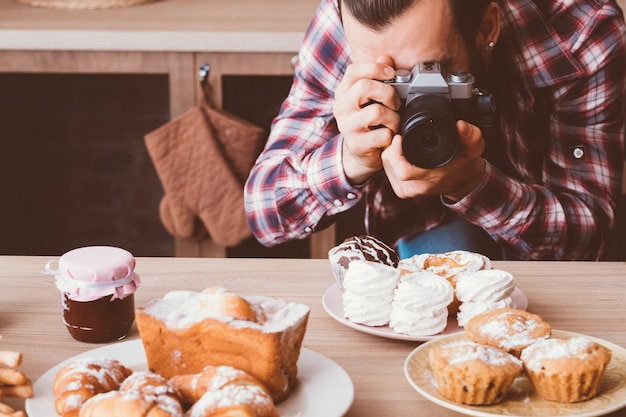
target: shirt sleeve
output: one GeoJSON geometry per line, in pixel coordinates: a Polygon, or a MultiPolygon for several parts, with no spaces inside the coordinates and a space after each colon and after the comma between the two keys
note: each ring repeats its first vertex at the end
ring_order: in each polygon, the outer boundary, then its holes
{"type": "Polygon", "coordinates": [[[290,92],[272,126],[266,146],[253,167],[245,185],[244,196],[248,221],[254,235],[260,243],[270,246],[290,240],[304,238],[316,231],[323,219],[344,211],[356,204],[361,197],[361,191],[351,186],[344,174],[341,161],[342,139],[337,129],[332,110],[335,89],[341,80],[349,59],[336,0],[322,0],[306,33],[298,56],[293,83],[290,92]]]}
{"type": "MultiPolygon", "coordinates": [[[[573,79],[558,83],[546,88],[553,109],[549,116],[549,137],[542,156],[539,176],[526,171],[527,181],[509,178],[488,164],[482,183],[463,200],[448,206],[489,232],[492,237],[523,259],[598,259],[603,253],[614,225],[621,191],[624,156],[624,78],[626,73],[625,54],[626,35],[622,15],[607,6],[597,11],[592,20],[587,16],[579,22],[577,37],[572,37],[572,55],[583,72],[573,79]]],[[[533,161],[527,160],[525,166],[532,166],[533,161]]],[[[527,158],[532,158],[532,151],[527,158]]]]}

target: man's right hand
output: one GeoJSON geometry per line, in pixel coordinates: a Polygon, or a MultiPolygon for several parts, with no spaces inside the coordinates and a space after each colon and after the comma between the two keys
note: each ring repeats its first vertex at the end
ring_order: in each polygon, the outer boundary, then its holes
{"type": "Polygon", "coordinates": [[[374,63],[354,63],[349,66],[335,93],[334,114],[340,132],[343,137],[343,147],[342,160],[344,171],[348,179],[355,185],[365,183],[373,174],[382,169],[381,152],[390,145],[394,136],[399,129],[400,119],[398,112],[401,104],[392,86],[380,81],[393,79],[395,72],[392,59],[387,56],[382,56],[374,63]]]}

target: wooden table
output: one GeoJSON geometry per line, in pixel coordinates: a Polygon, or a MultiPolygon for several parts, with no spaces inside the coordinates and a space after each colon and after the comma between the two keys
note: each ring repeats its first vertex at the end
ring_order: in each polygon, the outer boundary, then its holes
{"type": "MultiPolygon", "coordinates": [[[[324,291],[334,283],[328,260],[169,258],[137,258],[137,270],[143,282],[136,295],[136,304],[141,305],[174,289],[201,290],[208,286],[223,286],[244,295],[262,294],[305,303],[311,307],[311,314],[303,346],[322,354],[335,361],[349,373],[355,385],[355,400],[348,416],[369,417],[426,415],[431,417],[457,415],[452,412],[426,400],[412,389],[403,375],[403,365],[407,356],[419,343],[385,339],[350,329],[335,321],[324,311],[321,301],[324,291]]],[[[528,296],[530,311],[540,314],[556,329],[577,332],[600,338],[626,347],[626,301],[626,263],[560,262],[494,262],[494,266],[513,273],[520,289],[528,296]]],[[[101,346],[77,342],[71,338],[61,322],[60,295],[54,284],[53,277],[42,274],[43,267],[50,257],[5,257],[0,257],[0,349],[20,350],[25,354],[22,368],[34,381],[54,365],[79,353],[101,346]]],[[[139,338],[134,326],[128,339],[139,338]]],[[[609,415],[616,417],[625,415],[622,410],[609,415]]]]}

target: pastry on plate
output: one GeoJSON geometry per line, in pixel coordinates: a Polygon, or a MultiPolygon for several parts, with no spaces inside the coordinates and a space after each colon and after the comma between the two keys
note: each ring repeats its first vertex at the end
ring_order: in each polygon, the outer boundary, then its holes
{"type": "Polygon", "coordinates": [[[435,377],[439,394],[451,401],[459,403],[474,405],[487,405],[501,402],[516,378],[522,373],[523,369],[522,361],[512,355],[499,349],[465,340],[432,346],[429,352],[429,363],[435,377]]]}
{"type": "Polygon", "coordinates": [[[466,324],[465,329],[468,338],[475,342],[499,348],[519,357],[523,349],[541,340],[549,338],[551,334],[551,326],[538,315],[522,310],[510,308],[498,308],[475,316],[466,324]]]}
{"type": "Polygon", "coordinates": [[[528,376],[537,392],[545,399],[554,401],[571,403],[588,400],[595,397],[598,393],[605,370],[611,359],[612,355],[611,350],[585,337],[567,338],[554,338],[543,340],[533,344],[522,351],[521,356],[528,376]]]}
{"type": "Polygon", "coordinates": [[[188,413],[189,416],[210,416],[279,417],[271,396],[267,389],[261,382],[244,371],[227,366],[207,366],[199,373],[172,377],[171,382],[180,392],[185,403],[191,407],[188,413]]]}
{"type": "Polygon", "coordinates": [[[169,380],[157,374],[150,372],[135,372],[122,382],[119,390],[99,394],[86,401],[80,409],[79,417],[183,417],[184,413],[179,393],[169,380]]]}
{"type": "Polygon", "coordinates": [[[341,243],[329,250],[328,256],[335,279],[339,286],[343,289],[343,283],[345,274],[351,262],[355,260],[361,260],[379,263],[385,265],[395,268],[399,265],[399,256],[395,250],[373,236],[365,235],[348,237],[341,243]]]}
{"type": "Polygon", "coordinates": [[[134,372],[116,360],[104,358],[90,358],[76,359],[62,367],[56,375],[53,384],[53,394],[57,413],[63,417],[76,417],[83,404],[95,395],[119,389],[121,383],[134,372]]]}
{"type": "Polygon", "coordinates": [[[371,326],[380,326],[388,324],[390,319],[392,299],[397,283],[400,278],[400,273],[398,269],[379,263],[360,260],[356,260],[351,262],[344,278],[344,290],[342,297],[344,314],[347,319],[355,323],[371,326]]]}
{"type": "Polygon", "coordinates": [[[511,296],[515,288],[515,280],[509,272],[497,269],[489,269],[470,272],[463,272],[456,275],[455,280],[455,294],[457,299],[461,302],[457,316],[457,321],[460,327],[464,327],[470,319],[479,314],[498,308],[509,308],[513,307],[513,301],[511,296]]]}
{"type": "Polygon", "coordinates": [[[393,299],[389,326],[397,333],[413,335],[433,335],[442,332],[447,325],[448,317],[448,306],[454,298],[454,292],[452,286],[446,279],[428,271],[422,271],[403,275],[395,290],[393,299]]]}
{"type": "Polygon", "coordinates": [[[136,316],[138,329],[146,355],[149,369],[168,378],[178,375],[201,372],[207,365],[215,366],[228,365],[247,372],[262,382],[268,389],[274,401],[279,402],[288,396],[296,382],[298,360],[310,310],[307,305],[265,296],[241,297],[221,287],[210,287],[201,292],[185,291],[173,291],[138,308],[136,316]]]}
{"type": "MultiPolygon", "coordinates": [[[[399,267],[404,273],[426,270],[434,273],[447,279],[455,289],[456,283],[455,279],[458,273],[491,269],[491,260],[484,255],[473,252],[461,250],[451,251],[452,252],[431,254],[429,253],[415,255],[409,258],[401,260],[399,267]]],[[[457,312],[461,302],[456,297],[448,307],[449,315],[454,316],[457,312]]]]}

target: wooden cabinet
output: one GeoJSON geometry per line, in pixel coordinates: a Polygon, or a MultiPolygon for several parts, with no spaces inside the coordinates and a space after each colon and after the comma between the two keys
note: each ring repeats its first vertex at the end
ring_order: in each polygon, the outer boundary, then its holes
{"type": "MultiPolygon", "coordinates": [[[[213,106],[221,107],[223,100],[222,80],[225,75],[292,75],[291,60],[297,53],[302,37],[319,0],[273,0],[269,2],[242,0],[167,0],[128,8],[104,10],[58,10],[28,7],[9,0],[0,0],[0,74],[165,74],[168,78],[169,114],[172,119],[196,105],[199,95],[198,70],[201,63],[209,63],[211,67],[209,79],[213,106]]],[[[175,239],[175,256],[225,257],[225,248],[215,245],[210,239],[198,240],[175,239]]],[[[328,249],[334,244],[334,229],[330,228],[314,236],[310,243],[310,258],[324,258],[328,249]]]]}

